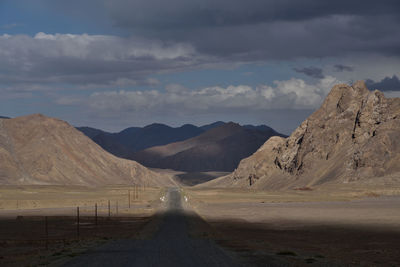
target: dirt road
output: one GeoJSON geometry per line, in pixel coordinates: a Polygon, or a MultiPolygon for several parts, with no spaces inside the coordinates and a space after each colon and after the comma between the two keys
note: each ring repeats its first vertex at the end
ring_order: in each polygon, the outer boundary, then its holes
{"type": "Polygon", "coordinates": [[[189,237],[186,220],[188,215],[184,212],[181,202],[181,195],[178,188],[170,188],[167,194],[168,208],[164,215],[158,231],[154,237],[150,240],[119,240],[110,242],[92,250],[66,263],[64,266],[161,266],[165,267],[174,266],[205,266],[209,267],[216,266],[238,266],[234,259],[214,243],[212,241],[200,239],[193,239],[189,237]]]}

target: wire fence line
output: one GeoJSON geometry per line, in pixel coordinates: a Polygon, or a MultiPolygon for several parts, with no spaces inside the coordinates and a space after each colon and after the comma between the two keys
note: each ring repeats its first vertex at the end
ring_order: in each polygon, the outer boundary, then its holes
{"type": "MultiPolygon", "coordinates": [[[[141,196],[146,190],[145,186],[134,185],[132,189],[125,190],[121,190],[121,196],[113,199],[108,199],[107,204],[94,202],[93,207],[86,206],[66,207],[59,208],[64,212],[72,215],[55,215],[51,216],[47,215],[40,216],[18,215],[12,219],[0,219],[0,248],[5,246],[14,245],[33,245],[42,247],[49,250],[49,245],[60,244],[64,247],[72,242],[77,242],[87,239],[100,238],[107,239],[112,237],[129,233],[133,225],[137,225],[145,222],[148,216],[133,216],[128,212],[135,207],[136,201],[141,200],[141,196]]],[[[17,202],[17,206],[21,203],[17,202]]]]}

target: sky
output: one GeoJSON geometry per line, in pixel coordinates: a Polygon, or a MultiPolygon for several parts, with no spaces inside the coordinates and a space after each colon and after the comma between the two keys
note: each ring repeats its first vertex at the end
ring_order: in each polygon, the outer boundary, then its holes
{"type": "Polygon", "coordinates": [[[76,126],[89,126],[109,131],[118,131],[131,126],[144,126],[155,122],[178,126],[188,123],[201,125],[217,121],[233,121],[242,124],[266,124],[283,133],[289,134],[308,116],[319,107],[333,85],[340,83],[352,84],[355,80],[365,80],[369,88],[382,90],[387,97],[400,97],[400,4],[399,0],[341,0],[331,1],[309,0],[94,0],[34,0],[0,0],[0,115],[13,117],[36,113],[63,119],[76,126]]]}

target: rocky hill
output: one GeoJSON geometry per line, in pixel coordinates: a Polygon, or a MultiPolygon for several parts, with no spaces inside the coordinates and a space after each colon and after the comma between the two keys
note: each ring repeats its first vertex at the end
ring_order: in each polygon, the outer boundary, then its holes
{"type": "Polygon", "coordinates": [[[400,98],[386,98],[382,92],[376,90],[372,92],[367,89],[364,82],[360,81],[351,86],[343,84],[334,86],[321,107],[300,125],[288,138],[272,137],[256,152],[251,156],[242,160],[237,168],[232,174],[212,181],[203,186],[244,187],[266,189],[305,188],[334,183],[386,183],[385,177],[400,177],[400,98]]]}
{"type": "Polygon", "coordinates": [[[135,162],[118,158],[105,151],[86,136],[64,121],[36,114],[12,119],[0,119],[0,184],[50,184],[83,185],[129,184],[166,185],[172,184],[170,180],[155,173],[135,162]]]}
{"type": "Polygon", "coordinates": [[[212,127],[207,131],[202,134],[184,141],[172,143],[167,145],[154,147],[135,153],[131,158],[148,167],[171,169],[190,172],[219,171],[232,171],[238,164],[240,160],[252,154],[269,138],[276,135],[282,136],[271,128],[264,126],[242,126],[232,123],[223,123],[216,127],[212,127]]]}

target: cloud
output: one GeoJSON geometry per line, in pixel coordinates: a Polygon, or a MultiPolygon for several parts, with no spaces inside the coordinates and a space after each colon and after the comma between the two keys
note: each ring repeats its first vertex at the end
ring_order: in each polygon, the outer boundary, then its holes
{"type": "Polygon", "coordinates": [[[107,35],[69,34],[46,34],[41,32],[32,37],[27,35],[0,35],[0,83],[9,85],[22,84],[36,84],[41,85],[63,83],[78,86],[109,86],[122,87],[138,85],[158,85],[158,80],[148,78],[149,74],[180,70],[193,67],[204,61],[191,45],[180,43],[172,43],[133,37],[127,38],[107,35]]]}
{"type": "Polygon", "coordinates": [[[254,87],[246,85],[232,85],[225,87],[216,86],[203,88],[195,90],[190,90],[180,85],[175,84],[167,86],[165,91],[154,90],[136,91],[128,91],[124,90],[93,93],[87,101],[89,107],[97,113],[118,114],[145,114],[148,116],[158,115],[162,114],[163,116],[174,115],[182,116],[183,115],[225,113],[231,114],[251,111],[256,112],[277,109],[313,109],[318,107],[322,102],[324,98],[334,84],[339,83],[334,77],[328,76],[313,84],[309,84],[303,80],[294,78],[282,81],[274,81],[274,86],[266,85],[261,85],[254,87]]]}
{"type": "Polygon", "coordinates": [[[381,91],[400,91],[400,82],[399,78],[395,75],[391,76],[393,77],[386,77],[384,78],[380,81],[376,82],[370,79],[366,80],[366,84],[369,89],[377,89],[381,91]]]}
{"type": "Polygon", "coordinates": [[[55,101],[56,104],[66,106],[75,106],[80,104],[84,104],[84,99],[83,101],[82,97],[70,96],[64,96],[57,98],[55,101]]]}
{"type": "Polygon", "coordinates": [[[318,0],[300,0],[296,1],[282,0],[273,0],[269,1],[261,0],[249,0],[245,2],[238,0],[230,0],[229,2],[218,0],[195,0],[191,1],[179,0],[171,0],[167,2],[160,0],[138,0],[134,1],[126,0],[106,0],[105,3],[112,17],[117,25],[128,27],[139,26],[146,28],[160,29],[181,28],[211,27],[233,25],[256,24],[265,22],[284,21],[302,21],[310,19],[335,15],[360,15],[383,14],[397,15],[400,8],[396,0],[384,0],[378,3],[372,0],[347,2],[349,1],[341,0],[333,2],[322,2],[318,0]]]}
{"type": "Polygon", "coordinates": [[[362,52],[395,55],[399,55],[400,36],[396,33],[400,25],[400,5],[394,0],[372,1],[330,1],[308,0],[291,1],[287,0],[281,1],[250,0],[245,2],[240,0],[225,1],[217,0],[195,0],[191,1],[179,0],[164,1],[160,0],[139,0],[135,1],[123,0],[106,0],[105,5],[115,26],[131,32],[153,37],[190,43],[199,51],[205,54],[245,61],[253,61],[271,59],[289,59],[301,57],[328,57],[362,52]]]}
{"type": "Polygon", "coordinates": [[[313,67],[307,67],[303,68],[296,68],[292,69],[299,73],[302,73],[313,78],[321,79],[324,78],[323,71],[321,68],[313,67]]]}
{"type": "Polygon", "coordinates": [[[351,72],[355,69],[353,67],[345,65],[340,64],[336,64],[335,66],[334,64],[334,71],[338,72],[349,71],[347,72],[351,72]]]}

